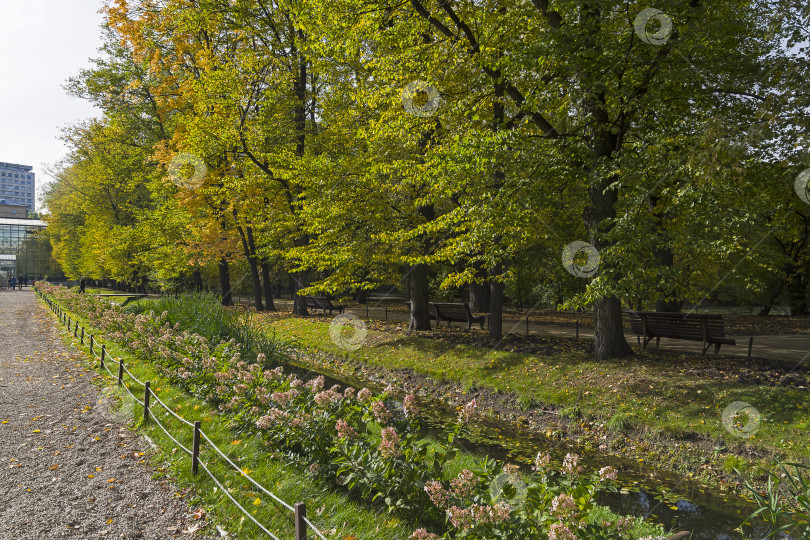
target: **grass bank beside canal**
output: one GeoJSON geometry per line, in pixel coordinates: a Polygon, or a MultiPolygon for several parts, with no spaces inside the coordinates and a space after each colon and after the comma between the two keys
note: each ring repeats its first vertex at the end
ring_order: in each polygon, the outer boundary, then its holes
{"type": "MultiPolygon", "coordinates": [[[[515,352],[488,347],[463,330],[450,328],[406,336],[400,323],[370,322],[364,344],[354,351],[337,346],[329,336],[330,317],[299,318],[279,313],[254,314],[281,336],[296,338],[304,349],[330,353],[332,365],[323,367],[355,377],[373,371],[378,377],[411,385],[411,389],[449,400],[452,387],[486,401],[491,414],[510,419],[552,439],[570,439],[589,448],[632,459],[649,466],[681,474],[714,487],[739,488],[735,467],[757,485],[765,482],[777,459],[810,463],[810,405],[806,367],[798,371],[755,359],[751,363],[731,358],[647,351],[632,358],[599,362],[592,359],[576,341],[557,338],[539,338],[532,348],[541,354],[520,352],[528,347],[513,347],[515,352]],[[739,402],[754,406],[733,416],[739,402]]],[[[315,357],[302,357],[302,362],[323,362],[315,357]]]]}

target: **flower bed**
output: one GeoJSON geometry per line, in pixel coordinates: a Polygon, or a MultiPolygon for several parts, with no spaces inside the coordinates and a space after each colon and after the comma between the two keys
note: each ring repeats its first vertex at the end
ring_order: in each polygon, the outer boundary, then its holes
{"type": "Polygon", "coordinates": [[[517,466],[485,458],[451,478],[448,465],[457,457],[456,441],[476,411],[474,400],[461,411],[457,422],[446,430],[438,444],[423,438],[414,396],[406,396],[399,410],[386,405],[386,395],[376,396],[366,389],[327,387],[323,376],[306,381],[285,372],[279,357],[269,359],[262,353],[242,359],[242,345],[226,335],[216,342],[169,323],[167,312],[134,314],[94,297],[42,283],[38,291],[51,296],[69,310],[80,314],[110,339],[131,349],[135,357],[153,364],[178,387],[217,404],[221,413],[230,415],[242,429],[259,429],[274,450],[306,468],[310,473],[371,503],[385,505],[390,511],[419,525],[412,539],[464,538],[475,539],[630,539],[661,530],[638,519],[614,516],[593,504],[596,491],[607,488],[617,472],[609,466],[590,476],[581,474],[577,456],[569,453],[560,471],[550,470],[548,456],[538,455],[532,470],[521,472],[517,466]]]}

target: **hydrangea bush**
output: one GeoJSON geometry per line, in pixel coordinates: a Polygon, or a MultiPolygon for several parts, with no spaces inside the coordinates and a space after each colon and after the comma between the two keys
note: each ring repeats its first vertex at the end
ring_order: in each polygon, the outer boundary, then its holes
{"type": "Polygon", "coordinates": [[[457,421],[446,429],[438,444],[431,444],[422,436],[416,399],[412,394],[405,397],[400,408],[392,411],[384,396],[374,395],[367,389],[327,387],[324,376],[305,381],[259,354],[256,358],[241,359],[241,346],[232,339],[214,343],[167,321],[167,313],[132,314],[93,297],[43,283],[37,287],[70,310],[82,314],[109,339],[130,348],[135,356],[157,366],[174,384],[216,405],[221,413],[231,415],[242,429],[260,429],[272,448],[325,481],[339,485],[362,499],[386,505],[388,510],[422,525],[410,538],[422,540],[443,538],[553,540],[638,538],[639,520],[622,517],[613,521],[590,520],[596,492],[615,480],[616,471],[611,466],[589,475],[582,474],[576,454],[567,455],[559,472],[550,468],[550,456],[539,454],[531,471],[520,471],[518,467],[487,458],[449,478],[447,464],[456,457],[456,438],[462,436],[477,407],[474,400],[461,409],[457,421]]]}

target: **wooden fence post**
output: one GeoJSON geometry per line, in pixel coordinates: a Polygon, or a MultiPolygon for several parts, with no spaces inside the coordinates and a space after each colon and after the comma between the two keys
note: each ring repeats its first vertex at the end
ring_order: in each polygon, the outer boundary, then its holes
{"type": "Polygon", "coordinates": [[[144,422],[149,422],[150,394],[150,381],[146,381],[144,384],[145,388],[144,393],[144,407],[143,414],[144,422]]]}
{"type": "Polygon", "coordinates": [[[80,342],[83,346],[84,344],[85,331],[84,327],[81,327],[81,333],[80,342]]]}
{"type": "Polygon", "coordinates": [[[118,385],[122,387],[123,381],[123,376],[124,368],[123,359],[119,358],[118,365],[119,363],[118,370],[118,385]]]}
{"type": "Polygon", "coordinates": [[[194,424],[193,444],[192,453],[192,474],[195,475],[198,473],[199,461],[200,432],[201,421],[195,421],[194,424]]]}
{"type": "Polygon", "coordinates": [[[90,342],[89,347],[91,355],[94,354],[94,335],[91,334],[90,337],[90,342]]]}
{"type": "Polygon", "coordinates": [[[103,344],[102,347],[101,351],[100,366],[101,369],[104,369],[104,363],[106,355],[106,344],[103,344]]]}
{"type": "Polygon", "coordinates": [[[75,322],[74,333],[74,337],[78,337],[78,333],[79,325],[78,321],[75,322]]]}
{"type": "Polygon", "coordinates": [[[306,516],[306,505],[302,502],[294,504],[295,518],[295,540],[306,540],[307,528],[306,522],[303,520],[306,516]]]}

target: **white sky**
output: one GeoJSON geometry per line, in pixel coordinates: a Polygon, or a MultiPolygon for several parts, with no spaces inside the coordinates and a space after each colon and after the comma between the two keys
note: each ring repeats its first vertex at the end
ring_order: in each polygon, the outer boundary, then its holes
{"type": "Polygon", "coordinates": [[[103,5],[102,0],[0,0],[0,161],[34,166],[36,176],[38,197],[43,183],[51,181],[44,173],[44,165],[53,165],[66,155],[67,149],[58,138],[61,127],[99,114],[88,102],[67,96],[62,87],[69,77],[76,75],[80,69],[89,65],[88,58],[100,56],[96,51],[101,45],[100,25],[104,19],[98,11],[103,5]]]}

